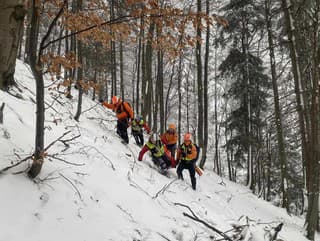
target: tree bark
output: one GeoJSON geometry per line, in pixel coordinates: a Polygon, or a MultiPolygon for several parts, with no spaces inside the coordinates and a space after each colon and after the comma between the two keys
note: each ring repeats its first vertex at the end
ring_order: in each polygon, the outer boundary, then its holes
{"type": "MultiPolygon", "coordinates": [[[[209,43],[210,39],[210,25],[208,20],[207,22],[206,35],[205,52],[204,73],[203,94],[203,136],[203,141],[202,156],[200,164],[201,167],[204,167],[206,160],[207,156],[208,136],[208,108],[209,110],[208,101],[208,85],[209,65],[209,59],[210,47],[209,43]]],[[[210,13],[209,8],[209,0],[206,0],[206,13],[208,17],[210,13]]]]}
{"type": "Polygon", "coordinates": [[[274,98],[275,120],[277,135],[279,157],[281,165],[281,181],[282,203],[282,207],[288,209],[287,191],[285,186],[285,182],[287,182],[287,159],[285,149],[282,122],[282,118],[279,101],[279,97],[277,80],[276,67],[276,63],[274,51],[274,47],[272,29],[272,24],[271,17],[272,19],[271,10],[271,0],[265,0],[265,10],[266,24],[268,35],[269,48],[270,62],[272,82],[274,98]]]}
{"type": "Polygon", "coordinates": [[[2,103],[1,107],[0,108],[0,124],[3,124],[3,113],[5,105],[5,103],[2,103]]]}
{"type": "Polygon", "coordinates": [[[29,48],[30,54],[30,60],[29,60],[31,69],[36,81],[36,128],[35,147],[35,151],[33,157],[33,162],[31,167],[28,172],[29,178],[35,178],[40,172],[42,167],[43,161],[45,155],[44,146],[44,124],[45,116],[44,93],[44,81],[42,71],[41,55],[43,54],[45,41],[47,40],[51,33],[53,27],[56,23],[58,19],[61,15],[66,4],[67,0],[64,1],[64,4],[54,19],[49,26],[47,31],[41,41],[38,54],[37,53],[38,39],[39,13],[40,3],[36,0],[32,0],[32,15],[31,19],[30,40],[30,44],[29,48]]]}
{"type": "MultiPolygon", "coordinates": [[[[198,131],[197,129],[198,137],[198,144],[202,149],[203,147],[203,118],[203,89],[202,70],[201,49],[201,41],[200,43],[201,35],[201,18],[199,15],[197,18],[197,35],[196,50],[196,54],[197,74],[198,96],[198,131]]],[[[201,0],[197,0],[197,12],[201,14],[201,0]]],[[[201,159],[200,166],[202,169],[203,167],[203,162],[201,159]]]]}
{"type": "MultiPolygon", "coordinates": [[[[77,80],[78,96],[77,111],[74,118],[77,121],[79,121],[81,113],[82,107],[83,85],[84,84],[83,73],[83,69],[82,62],[83,64],[82,57],[83,59],[82,52],[82,44],[80,40],[77,40],[77,44],[76,47],[78,51],[77,52],[77,60],[80,65],[81,66],[77,68],[77,80]]],[[[80,11],[82,8],[82,0],[77,0],[77,11],[80,11]]]]}
{"type": "Polygon", "coordinates": [[[14,78],[15,67],[20,37],[21,37],[21,31],[23,31],[23,22],[27,11],[22,0],[3,0],[0,4],[0,68],[0,89],[6,90],[15,83],[14,78]]]}

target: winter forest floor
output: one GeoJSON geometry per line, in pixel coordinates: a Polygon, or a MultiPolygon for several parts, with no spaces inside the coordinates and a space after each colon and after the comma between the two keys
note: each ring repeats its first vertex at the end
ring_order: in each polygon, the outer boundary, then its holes
{"type": "MultiPolygon", "coordinates": [[[[175,168],[170,170],[170,178],[160,174],[153,168],[148,156],[141,162],[136,162],[139,149],[131,136],[129,146],[123,145],[115,133],[115,118],[113,113],[85,96],[83,102],[83,112],[78,123],[73,118],[77,105],[76,89],[73,93],[74,97],[71,101],[54,91],[50,92],[46,89],[46,128],[45,147],[54,142],[49,149],[40,176],[31,181],[24,172],[30,164],[30,160],[22,163],[16,167],[0,174],[0,188],[1,192],[0,205],[0,241],[96,241],[163,240],[180,241],[223,240],[223,237],[201,223],[194,220],[183,214],[192,215],[223,232],[230,237],[234,234],[233,225],[243,225],[243,240],[262,241],[267,240],[278,224],[284,223],[278,237],[285,241],[305,241],[302,231],[304,222],[303,217],[289,216],[284,209],[278,208],[252,194],[249,189],[220,177],[208,169],[203,176],[197,178],[197,192],[191,189],[188,173],[184,171],[185,181],[176,180],[175,168]]],[[[15,77],[21,92],[15,89],[8,93],[0,91],[0,105],[5,101],[4,122],[0,127],[0,170],[32,154],[34,145],[35,107],[35,83],[28,67],[19,61],[15,77]],[[17,93],[21,98],[14,97],[17,93]]],[[[53,83],[46,81],[48,86],[53,83]]]]}

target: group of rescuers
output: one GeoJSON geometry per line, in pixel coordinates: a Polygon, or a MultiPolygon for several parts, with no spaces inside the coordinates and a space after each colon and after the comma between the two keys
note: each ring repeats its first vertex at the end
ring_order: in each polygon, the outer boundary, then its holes
{"type": "Polygon", "coordinates": [[[184,135],[183,142],[177,149],[178,134],[177,133],[175,124],[169,124],[168,129],[161,135],[152,132],[147,124],[140,115],[135,115],[129,103],[116,96],[113,95],[111,103],[101,100],[102,105],[112,110],[116,113],[117,121],[117,133],[122,139],[125,144],[129,144],[129,139],[127,129],[130,125],[132,130],[132,134],[138,146],[142,147],[138,157],[138,161],[142,161],[144,155],[147,151],[151,151],[152,160],[155,165],[159,167],[161,173],[165,174],[169,168],[177,167],[177,174],[178,178],[183,180],[183,176],[182,171],[188,168],[191,180],[192,188],[196,191],[196,176],[195,178],[196,167],[195,163],[198,157],[199,148],[192,142],[192,136],[189,132],[184,135]],[[150,135],[148,140],[144,145],[143,129],[150,135]]]}

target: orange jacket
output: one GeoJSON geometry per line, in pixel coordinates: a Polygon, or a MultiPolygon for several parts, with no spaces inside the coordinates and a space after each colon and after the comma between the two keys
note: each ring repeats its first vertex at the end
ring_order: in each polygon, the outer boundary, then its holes
{"type": "Polygon", "coordinates": [[[197,149],[195,145],[190,141],[190,143],[185,143],[181,144],[179,148],[178,147],[177,156],[177,160],[181,160],[190,161],[194,160],[197,156],[197,149]]]}
{"type": "Polygon", "coordinates": [[[108,102],[103,102],[103,106],[107,107],[107,108],[111,109],[115,112],[117,117],[119,121],[120,120],[128,118],[132,119],[134,115],[132,109],[127,102],[122,101],[122,102],[116,104],[106,103],[108,102]]]}
{"type": "Polygon", "coordinates": [[[162,135],[160,136],[162,137],[160,137],[163,142],[167,145],[172,145],[177,143],[178,137],[177,133],[176,132],[174,133],[170,133],[166,132],[162,135]]]}

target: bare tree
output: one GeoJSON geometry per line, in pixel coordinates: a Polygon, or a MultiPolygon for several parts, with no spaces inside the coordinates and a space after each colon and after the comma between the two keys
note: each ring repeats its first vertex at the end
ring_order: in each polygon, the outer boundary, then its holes
{"type": "Polygon", "coordinates": [[[16,60],[18,49],[19,44],[22,35],[24,18],[27,11],[22,0],[2,0],[0,3],[0,20],[1,24],[0,33],[0,88],[5,90],[14,84],[14,76],[16,60]]]}

